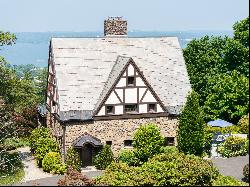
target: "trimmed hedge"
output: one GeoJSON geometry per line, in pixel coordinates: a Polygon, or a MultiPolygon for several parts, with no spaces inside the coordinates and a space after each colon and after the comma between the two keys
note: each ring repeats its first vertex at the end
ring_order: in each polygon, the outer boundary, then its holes
{"type": "Polygon", "coordinates": [[[56,174],[64,174],[66,171],[66,165],[62,163],[60,154],[56,152],[50,152],[46,154],[42,161],[42,167],[43,171],[56,174]]]}

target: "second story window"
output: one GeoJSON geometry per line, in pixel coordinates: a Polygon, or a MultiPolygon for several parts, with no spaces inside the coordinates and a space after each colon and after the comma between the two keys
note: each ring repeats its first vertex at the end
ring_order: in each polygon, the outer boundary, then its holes
{"type": "Polygon", "coordinates": [[[128,86],[135,86],[135,77],[133,76],[129,76],[127,82],[128,86]]]}
{"type": "Polygon", "coordinates": [[[137,104],[132,104],[130,105],[125,105],[125,113],[137,113],[137,106],[138,108],[137,104]]]}
{"type": "Polygon", "coordinates": [[[109,114],[114,114],[114,106],[110,105],[109,105],[107,106],[106,107],[106,113],[109,114]]]}
{"type": "Polygon", "coordinates": [[[156,112],[156,104],[148,104],[148,112],[156,112]]]}

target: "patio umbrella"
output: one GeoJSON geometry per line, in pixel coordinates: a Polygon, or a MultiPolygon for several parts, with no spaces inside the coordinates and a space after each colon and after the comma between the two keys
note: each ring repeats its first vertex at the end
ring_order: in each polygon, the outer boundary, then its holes
{"type": "Polygon", "coordinates": [[[214,127],[223,127],[232,126],[233,124],[229,122],[225,121],[221,119],[217,119],[219,120],[209,121],[207,124],[214,127]]]}

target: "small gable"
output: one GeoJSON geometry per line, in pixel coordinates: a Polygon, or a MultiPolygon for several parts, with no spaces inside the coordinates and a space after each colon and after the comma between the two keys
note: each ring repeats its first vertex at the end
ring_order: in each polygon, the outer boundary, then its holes
{"type": "MultiPolygon", "coordinates": [[[[121,68],[121,64],[115,64],[110,74],[109,79],[113,79],[113,84],[107,83],[110,87],[109,88],[105,87],[106,91],[106,96],[103,91],[102,100],[97,108],[96,112],[96,116],[106,116],[119,115],[140,114],[144,114],[148,113],[152,114],[157,113],[164,113],[165,111],[164,107],[160,100],[136,65],[134,61],[130,58],[128,58],[126,64],[125,62],[121,68]],[[116,77],[113,75],[116,74],[116,77]]],[[[107,80],[110,82],[112,80],[107,80]]]]}

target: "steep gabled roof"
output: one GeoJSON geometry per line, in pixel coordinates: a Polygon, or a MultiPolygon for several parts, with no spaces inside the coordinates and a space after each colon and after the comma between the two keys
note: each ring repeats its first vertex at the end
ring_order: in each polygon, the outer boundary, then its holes
{"type": "MultiPolygon", "coordinates": [[[[186,68],[185,63],[177,37],[157,37],[155,38],[52,38],[52,54],[55,67],[58,91],[60,116],[62,120],[75,119],[91,119],[94,110],[100,101],[101,95],[106,92],[106,85],[111,84],[113,80],[109,80],[109,76],[114,76],[119,74],[116,70],[112,73],[114,67],[117,62],[125,63],[126,60],[131,57],[139,68],[153,89],[155,91],[170,114],[179,114],[182,107],[186,101],[186,97],[191,88],[186,68]],[[119,59],[118,56],[124,56],[119,59]]],[[[117,66],[115,69],[119,69],[117,66]]]]}
{"type": "Polygon", "coordinates": [[[139,75],[145,82],[145,83],[153,94],[155,95],[155,97],[163,108],[165,108],[165,107],[160,100],[156,93],[155,93],[150,85],[146,79],[140,71],[138,67],[131,57],[130,58],[128,57],[118,56],[117,60],[112,69],[109,76],[107,81],[102,92],[93,112],[93,115],[95,115],[101,107],[102,105],[108,97],[113,89],[113,87],[117,84],[121,77],[125,72],[125,71],[129,65],[130,64],[132,64],[139,75]]]}
{"type": "Polygon", "coordinates": [[[105,84],[102,92],[95,106],[94,111],[95,112],[100,106],[101,103],[107,95],[112,86],[114,85],[118,78],[119,77],[120,77],[126,67],[126,64],[132,59],[129,57],[118,56],[118,57],[113,67],[105,84]]]}

